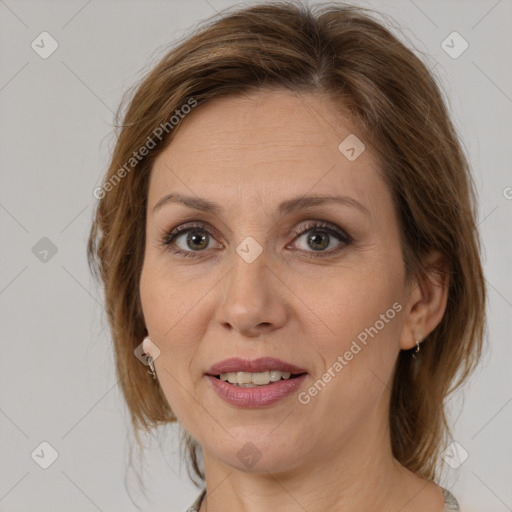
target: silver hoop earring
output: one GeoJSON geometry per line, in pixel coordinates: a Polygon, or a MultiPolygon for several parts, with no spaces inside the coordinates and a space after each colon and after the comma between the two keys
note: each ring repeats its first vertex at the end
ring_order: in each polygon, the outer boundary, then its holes
{"type": "Polygon", "coordinates": [[[156,374],[155,370],[154,363],[152,356],[148,356],[148,363],[150,370],[148,370],[148,373],[153,376],[151,377],[154,379],[156,379],[156,374]]]}
{"type": "Polygon", "coordinates": [[[150,336],[146,336],[143,341],[142,346],[143,347],[144,355],[147,355],[147,363],[149,366],[150,370],[148,370],[148,373],[153,377],[151,378],[156,379],[156,375],[153,356],[149,355],[149,353],[154,349],[150,348],[152,347],[152,343],[149,337],[150,336]]]}
{"type": "Polygon", "coordinates": [[[420,349],[420,340],[416,340],[416,349],[412,355],[413,358],[416,359],[416,354],[419,353],[420,349]]]}

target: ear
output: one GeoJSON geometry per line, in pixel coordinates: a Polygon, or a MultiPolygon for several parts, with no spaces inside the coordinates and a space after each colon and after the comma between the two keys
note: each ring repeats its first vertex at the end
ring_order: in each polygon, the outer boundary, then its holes
{"type": "Polygon", "coordinates": [[[410,285],[404,311],[404,323],[400,340],[400,348],[406,350],[413,348],[416,344],[416,339],[420,342],[430,334],[441,321],[446,308],[449,285],[449,267],[445,259],[439,251],[433,251],[423,260],[428,271],[426,277],[422,279],[418,278],[410,285]]]}

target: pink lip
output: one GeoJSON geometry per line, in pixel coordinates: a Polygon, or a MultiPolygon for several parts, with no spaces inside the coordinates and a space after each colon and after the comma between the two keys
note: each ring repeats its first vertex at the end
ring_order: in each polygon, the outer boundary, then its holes
{"type": "Polygon", "coordinates": [[[213,365],[206,373],[208,375],[220,375],[221,373],[236,372],[243,372],[256,373],[268,370],[272,370],[289,372],[295,374],[307,373],[306,370],[272,357],[263,357],[253,360],[246,360],[239,358],[229,358],[213,365]]]}
{"type": "Polygon", "coordinates": [[[297,377],[270,383],[269,384],[255,387],[238,387],[221,380],[211,375],[205,375],[220,398],[232,405],[245,408],[256,408],[269,406],[297,391],[307,377],[305,373],[297,377]]]}

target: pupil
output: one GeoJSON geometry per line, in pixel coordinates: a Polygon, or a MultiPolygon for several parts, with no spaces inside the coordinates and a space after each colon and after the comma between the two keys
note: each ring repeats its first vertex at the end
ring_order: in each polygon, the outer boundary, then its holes
{"type": "Polygon", "coordinates": [[[195,245],[196,248],[200,248],[201,249],[205,247],[207,247],[208,243],[204,244],[202,245],[204,246],[196,245],[195,243],[197,238],[198,240],[199,238],[199,242],[205,242],[207,238],[207,235],[198,235],[195,233],[189,233],[188,237],[187,242],[194,242],[190,245],[195,245]]]}
{"type": "Polygon", "coordinates": [[[308,239],[308,243],[312,241],[313,241],[313,244],[317,244],[320,243],[320,247],[318,248],[325,248],[328,246],[328,242],[327,244],[321,244],[321,241],[317,240],[319,239],[323,239],[324,243],[327,239],[328,234],[322,233],[321,234],[311,235],[308,239]]]}

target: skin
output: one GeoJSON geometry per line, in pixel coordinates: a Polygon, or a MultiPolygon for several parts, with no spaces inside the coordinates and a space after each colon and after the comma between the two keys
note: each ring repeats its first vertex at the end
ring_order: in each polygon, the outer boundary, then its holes
{"type": "MultiPolygon", "coordinates": [[[[318,94],[296,94],[288,91],[266,90],[218,99],[196,108],[182,121],[171,144],[156,158],[149,184],[145,257],[139,287],[148,334],[160,351],[154,365],[164,394],[183,427],[202,445],[208,494],[200,509],[210,511],[361,511],[442,512],[444,501],[439,487],[402,467],[392,456],[388,424],[389,397],[394,365],[400,350],[413,348],[419,335],[427,336],[441,320],[446,306],[447,283],[422,281],[406,284],[397,221],[390,192],[377,171],[378,167],[368,148],[354,161],[349,161],[337,147],[354,130],[348,119],[338,114],[329,99],[318,94]],[[204,375],[210,366],[229,357],[257,358],[270,355],[307,369],[309,376],[300,391],[306,390],[348,350],[358,334],[374,324],[397,302],[403,307],[306,406],[294,394],[269,407],[242,410],[219,399],[204,375]],[[327,204],[279,217],[277,207],[283,200],[305,195],[346,195],[365,206],[367,213],[349,205],[327,204]],[[191,222],[205,224],[194,233],[208,237],[201,250],[182,233],[173,246],[192,253],[192,257],[178,256],[162,245],[162,238],[175,227],[191,222]],[[153,213],[157,201],[170,192],[209,199],[225,209],[218,215],[169,202],[153,213]],[[354,238],[348,246],[330,234],[318,250],[307,236],[320,235],[318,227],[298,236],[310,221],[331,222],[354,238]],[[235,248],[250,235],[264,250],[251,264],[240,257],[235,248]],[[262,457],[249,469],[236,454],[250,441],[262,457]]],[[[429,260],[440,262],[440,255],[432,253],[429,260]]]]}

